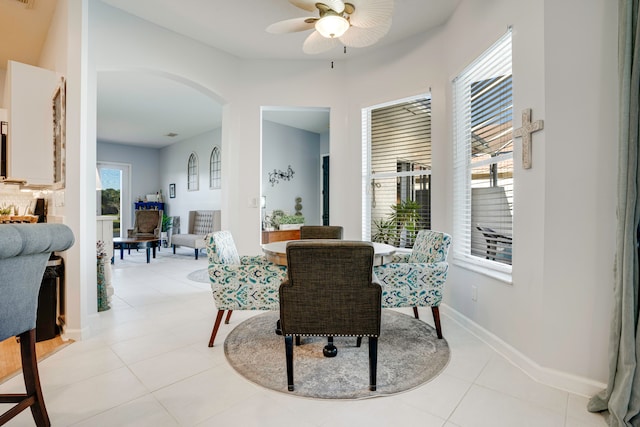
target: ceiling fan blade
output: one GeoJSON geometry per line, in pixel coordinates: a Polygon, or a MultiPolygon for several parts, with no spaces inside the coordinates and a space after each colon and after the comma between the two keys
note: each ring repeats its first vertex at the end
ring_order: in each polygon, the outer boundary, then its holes
{"type": "Polygon", "coordinates": [[[329,50],[339,45],[340,41],[334,38],[326,38],[316,31],[315,31],[307,37],[303,45],[303,49],[304,53],[311,54],[318,54],[329,50]]]}
{"type": "Polygon", "coordinates": [[[289,0],[289,2],[293,5],[297,7],[308,11],[313,12],[317,11],[316,5],[315,7],[316,1],[314,0],[289,0]]]}
{"type": "Polygon", "coordinates": [[[393,13],[394,0],[348,0],[348,3],[352,4],[355,9],[350,16],[350,22],[353,27],[370,28],[380,25],[384,25],[388,21],[390,21],[393,13]]]}
{"type": "Polygon", "coordinates": [[[323,4],[327,6],[331,9],[338,13],[342,13],[345,9],[345,5],[343,1],[339,0],[320,0],[316,3],[320,3],[323,4]]]}
{"type": "Polygon", "coordinates": [[[346,46],[359,48],[369,46],[377,42],[387,33],[391,25],[391,19],[388,19],[387,21],[377,26],[368,28],[362,28],[353,26],[348,29],[345,34],[338,39],[346,46]]]}
{"type": "Polygon", "coordinates": [[[275,34],[287,33],[304,31],[309,30],[314,28],[317,18],[294,18],[286,20],[277,22],[268,26],[266,29],[267,32],[275,34]]]}
{"type": "Polygon", "coordinates": [[[345,3],[341,0],[289,0],[289,2],[295,6],[305,10],[314,12],[318,10],[318,7],[316,7],[316,3],[324,4],[330,9],[334,10],[338,13],[342,13],[345,8],[345,3]]]}

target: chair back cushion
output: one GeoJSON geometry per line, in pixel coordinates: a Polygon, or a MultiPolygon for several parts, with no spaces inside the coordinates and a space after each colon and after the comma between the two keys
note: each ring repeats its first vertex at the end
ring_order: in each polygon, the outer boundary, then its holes
{"type": "Polygon", "coordinates": [[[35,328],[36,322],[36,313],[39,291],[49,256],[52,251],[62,251],[67,249],[74,243],[74,236],[68,226],[61,224],[4,224],[0,225],[0,282],[0,341],[35,328]]]}
{"type": "Polygon", "coordinates": [[[153,234],[155,230],[161,226],[162,214],[162,210],[139,210],[135,212],[135,229],[137,233],[148,233],[153,234]]]}
{"type": "Polygon", "coordinates": [[[228,264],[237,265],[241,264],[240,258],[231,233],[225,230],[226,231],[220,231],[209,234],[206,238],[207,244],[207,252],[210,265],[211,264],[228,264]]]}
{"type": "Polygon", "coordinates": [[[301,226],[300,231],[300,239],[343,239],[343,226],[301,226]]]}
{"type": "Polygon", "coordinates": [[[432,263],[446,261],[451,240],[451,236],[445,233],[429,230],[420,230],[417,235],[411,254],[408,260],[409,263],[432,263]]]}
{"type": "Polygon", "coordinates": [[[220,210],[199,210],[197,211],[191,211],[189,217],[190,222],[189,229],[190,234],[201,235],[203,236],[220,230],[220,210]]]}
{"type": "Polygon", "coordinates": [[[372,282],[372,271],[374,250],[372,244],[365,242],[316,240],[318,241],[296,241],[287,243],[288,278],[280,287],[280,310],[282,333],[288,335],[351,336],[378,336],[380,331],[381,289],[378,284],[372,282]]]}

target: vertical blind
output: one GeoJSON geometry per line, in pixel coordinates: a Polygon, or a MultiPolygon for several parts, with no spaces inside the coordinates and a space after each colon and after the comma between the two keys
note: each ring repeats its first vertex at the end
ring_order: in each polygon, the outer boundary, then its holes
{"type": "Polygon", "coordinates": [[[431,152],[431,100],[426,95],[369,108],[363,110],[363,194],[363,210],[366,214],[363,220],[363,233],[365,237],[403,247],[411,247],[416,230],[430,228],[431,208],[430,204],[431,152]],[[408,233],[397,219],[405,215],[413,220],[408,233]]]}
{"type": "Polygon", "coordinates": [[[509,271],[512,261],[514,176],[513,171],[512,76],[511,33],[510,29],[506,34],[471,64],[453,81],[454,191],[454,258],[470,262],[481,262],[485,265],[503,271],[509,271]]]}

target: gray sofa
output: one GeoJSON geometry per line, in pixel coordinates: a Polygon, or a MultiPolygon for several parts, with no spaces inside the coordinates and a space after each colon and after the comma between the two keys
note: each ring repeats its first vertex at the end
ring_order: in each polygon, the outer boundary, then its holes
{"type": "Polygon", "coordinates": [[[218,210],[197,210],[189,212],[188,232],[184,234],[173,234],[171,238],[171,244],[175,255],[177,246],[183,246],[193,248],[195,252],[195,259],[198,260],[199,250],[206,248],[205,239],[206,235],[215,231],[220,231],[221,227],[221,212],[218,210]]]}

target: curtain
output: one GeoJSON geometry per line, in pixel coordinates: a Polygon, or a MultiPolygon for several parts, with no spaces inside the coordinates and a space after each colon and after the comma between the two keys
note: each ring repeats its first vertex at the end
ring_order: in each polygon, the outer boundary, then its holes
{"type": "Polygon", "coordinates": [[[611,427],[628,426],[640,426],[640,331],[638,327],[639,296],[638,251],[638,229],[640,208],[638,195],[639,181],[638,161],[639,121],[638,107],[640,86],[640,32],[638,28],[638,4],[640,0],[619,0],[619,66],[620,82],[619,161],[616,248],[614,292],[614,309],[611,326],[609,345],[609,376],[607,388],[589,400],[588,409],[593,412],[609,410],[608,422],[611,427]]]}

